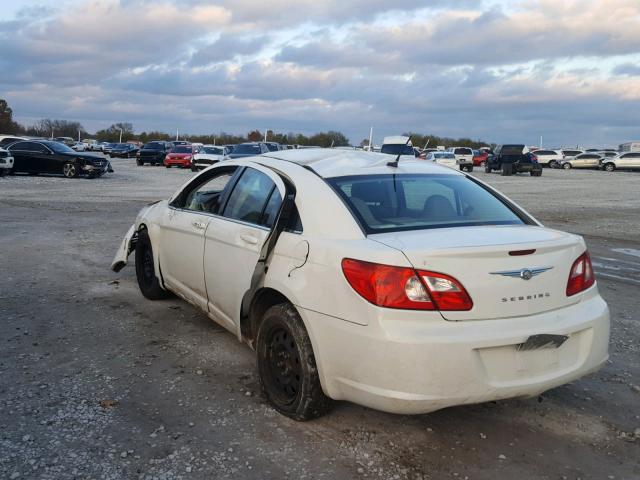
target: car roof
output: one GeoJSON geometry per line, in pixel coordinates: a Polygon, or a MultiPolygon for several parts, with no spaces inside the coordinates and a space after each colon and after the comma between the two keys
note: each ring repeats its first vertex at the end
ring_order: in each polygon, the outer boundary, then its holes
{"type": "Polygon", "coordinates": [[[255,157],[255,161],[259,163],[261,158],[270,158],[290,162],[311,170],[324,178],[356,175],[424,173],[461,175],[461,173],[446,167],[417,159],[402,157],[397,168],[386,165],[395,157],[385,154],[355,150],[350,151],[331,149],[316,148],[310,149],[283,150],[271,152],[255,157]]]}

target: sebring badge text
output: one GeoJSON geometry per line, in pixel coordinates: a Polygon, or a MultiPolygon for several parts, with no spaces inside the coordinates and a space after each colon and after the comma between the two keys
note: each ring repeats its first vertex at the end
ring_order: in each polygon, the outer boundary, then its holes
{"type": "Polygon", "coordinates": [[[539,299],[550,297],[550,293],[546,292],[547,293],[541,293],[523,296],[503,297],[501,300],[502,303],[523,301],[539,299]]]}

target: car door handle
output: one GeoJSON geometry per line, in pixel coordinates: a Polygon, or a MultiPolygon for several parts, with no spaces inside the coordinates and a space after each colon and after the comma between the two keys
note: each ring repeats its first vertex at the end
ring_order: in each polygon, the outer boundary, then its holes
{"type": "Polygon", "coordinates": [[[241,240],[242,240],[247,243],[252,245],[256,245],[258,243],[258,239],[255,237],[251,235],[247,234],[241,234],[240,236],[241,240]]]}
{"type": "Polygon", "coordinates": [[[197,221],[192,222],[192,224],[196,229],[203,230],[206,228],[206,223],[197,221]]]}

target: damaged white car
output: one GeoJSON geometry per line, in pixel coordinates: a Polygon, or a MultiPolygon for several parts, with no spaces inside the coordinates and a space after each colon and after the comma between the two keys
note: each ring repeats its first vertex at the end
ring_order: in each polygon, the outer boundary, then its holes
{"type": "Polygon", "coordinates": [[[598,292],[591,263],[582,237],[546,228],[506,197],[469,175],[448,168],[404,157],[393,163],[387,155],[353,151],[316,149],[277,151],[253,158],[221,162],[192,178],[169,199],[144,207],[125,237],[111,267],[118,272],[134,250],[137,281],[144,296],[155,301],[172,292],[191,303],[256,350],[259,375],[265,396],[278,411],[297,420],[312,419],[327,411],[332,400],[345,400],[389,412],[415,415],[454,405],[536,395],[596,370],[608,357],[609,311],[598,292]]]}

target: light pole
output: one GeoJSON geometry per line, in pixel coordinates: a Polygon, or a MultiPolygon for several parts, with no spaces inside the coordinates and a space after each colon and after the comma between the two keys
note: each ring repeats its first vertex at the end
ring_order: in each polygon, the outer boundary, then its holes
{"type": "Polygon", "coordinates": [[[118,128],[120,132],[119,143],[122,143],[122,138],[123,130],[122,128],[118,128]]]}

